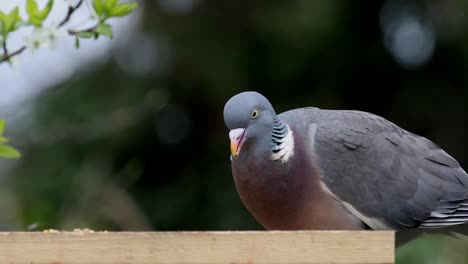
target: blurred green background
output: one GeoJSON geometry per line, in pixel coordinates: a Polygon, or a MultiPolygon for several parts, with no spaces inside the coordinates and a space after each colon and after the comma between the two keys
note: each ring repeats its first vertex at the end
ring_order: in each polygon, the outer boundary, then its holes
{"type": "MultiPolygon", "coordinates": [[[[90,228],[97,230],[253,230],[262,229],[244,208],[235,189],[230,170],[228,138],[222,115],[224,103],[234,94],[246,90],[256,90],[268,97],[278,112],[304,106],[338,109],[354,109],[373,112],[434,141],[457,159],[464,167],[468,167],[468,120],[466,105],[468,101],[468,4],[466,0],[375,1],[301,0],[279,1],[175,0],[142,0],[136,25],[116,33],[127,38],[108,50],[106,60],[85,63],[58,85],[40,90],[7,114],[6,134],[23,154],[21,160],[0,160],[0,226],[2,230],[26,230],[90,228]]],[[[428,237],[419,240],[398,251],[398,263],[468,263],[468,242],[447,238],[428,237]]]]}

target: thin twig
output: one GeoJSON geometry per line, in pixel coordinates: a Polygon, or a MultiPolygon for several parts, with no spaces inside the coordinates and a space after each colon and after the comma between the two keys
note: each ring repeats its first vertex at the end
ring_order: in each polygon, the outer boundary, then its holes
{"type": "MultiPolygon", "coordinates": [[[[28,48],[25,46],[23,46],[15,51],[11,53],[8,53],[7,47],[6,45],[6,41],[3,41],[3,52],[4,54],[0,56],[0,64],[4,62],[8,61],[13,57],[18,55],[25,51],[28,48]]],[[[62,27],[63,26],[67,23],[68,23],[71,18],[71,17],[76,10],[81,6],[84,1],[85,0],[81,0],[74,6],[69,6],[69,8],[66,17],[59,23],[58,28],[62,27]]],[[[69,31],[69,34],[73,35],[77,35],[77,31],[73,34],[69,31]]]]}
{"type": "Polygon", "coordinates": [[[8,56],[8,52],[6,43],[6,39],[4,42],[3,40],[3,46],[2,44],[3,48],[4,54],[6,56],[8,56]]]}
{"type": "Polygon", "coordinates": [[[71,6],[70,4],[66,17],[59,23],[58,28],[59,28],[66,24],[70,19],[73,13],[82,5],[83,1],[84,0],[80,0],[75,6],[71,6]]]}
{"type": "Polygon", "coordinates": [[[86,32],[95,33],[96,27],[97,29],[97,26],[93,26],[93,27],[87,29],[81,30],[77,30],[69,29],[68,32],[69,35],[78,35],[80,33],[86,32]]]}
{"type": "Polygon", "coordinates": [[[0,63],[2,63],[8,61],[13,57],[21,53],[28,48],[25,46],[22,47],[15,51],[11,53],[7,54],[2,57],[1,56],[0,63]]]}

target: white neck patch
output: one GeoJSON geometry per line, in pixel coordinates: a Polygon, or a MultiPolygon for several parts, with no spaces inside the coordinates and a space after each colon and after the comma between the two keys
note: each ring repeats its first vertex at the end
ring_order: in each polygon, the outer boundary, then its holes
{"type": "Polygon", "coordinates": [[[277,151],[272,153],[271,158],[273,160],[279,160],[283,163],[287,162],[294,154],[294,139],[292,130],[286,125],[287,132],[283,138],[279,140],[280,144],[276,145],[275,146],[275,150],[277,151]]]}

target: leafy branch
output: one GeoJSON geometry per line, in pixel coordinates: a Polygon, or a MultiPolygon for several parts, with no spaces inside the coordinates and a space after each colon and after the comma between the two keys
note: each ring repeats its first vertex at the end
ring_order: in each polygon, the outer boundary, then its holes
{"type": "Polygon", "coordinates": [[[20,157],[20,153],[14,148],[6,144],[7,142],[8,144],[8,139],[3,136],[4,129],[5,125],[5,120],[1,119],[0,120],[0,157],[5,158],[16,158],[20,157]]]}
{"type": "MultiPolygon", "coordinates": [[[[70,4],[67,13],[61,22],[59,22],[55,28],[47,28],[43,26],[43,23],[49,15],[54,4],[54,0],[49,0],[43,9],[39,9],[36,0],[26,0],[26,11],[28,18],[25,22],[19,14],[19,7],[16,7],[7,14],[0,10],[0,44],[2,48],[2,54],[0,54],[0,63],[6,62],[10,62],[12,58],[22,53],[28,49],[36,49],[45,44],[56,41],[57,37],[57,31],[67,24],[70,20],[75,12],[82,6],[84,0],[78,0],[75,5],[70,4]],[[22,46],[10,53],[7,47],[7,41],[10,34],[20,28],[28,26],[33,27],[33,33],[29,43],[22,46]]],[[[68,29],[65,33],[76,38],[75,45],[78,49],[80,45],[80,39],[87,38],[91,38],[98,39],[101,35],[112,38],[112,28],[107,22],[110,18],[121,17],[128,15],[139,6],[136,2],[127,2],[119,3],[119,0],[92,0],[93,13],[90,17],[97,19],[97,23],[93,26],[85,30],[68,29]]]]}
{"type": "MultiPolygon", "coordinates": [[[[41,10],[35,0],[26,0],[26,12],[28,17],[25,21],[20,15],[18,6],[7,13],[0,10],[0,64],[6,62],[11,62],[12,58],[19,55],[28,49],[36,49],[45,44],[56,41],[58,30],[68,24],[74,14],[82,5],[85,0],[78,0],[74,5],[70,4],[64,18],[55,27],[49,28],[43,26],[44,22],[49,15],[54,5],[54,0],[49,0],[41,10]],[[21,27],[33,27],[33,33],[29,40],[29,44],[25,44],[10,53],[7,43],[10,35],[21,27]]],[[[119,0],[92,0],[94,14],[89,16],[97,21],[94,26],[83,30],[67,29],[65,33],[76,38],[75,45],[78,49],[80,45],[80,39],[85,38],[98,38],[102,35],[111,38],[113,37],[111,25],[106,22],[111,18],[126,16],[138,7],[137,2],[129,2],[119,3],[119,0]]],[[[20,152],[8,144],[8,139],[3,137],[3,133],[5,125],[5,120],[0,118],[0,158],[16,158],[20,157],[20,152]]]]}
{"type": "Polygon", "coordinates": [[[64,25],[69,21],[73,13],[82,5],[83,1],[84,0],[80,0],[75,6],[71,5],[69,6],[67,14],[65,18],[59,23],[58,27],[62,27],[64,25]]]}

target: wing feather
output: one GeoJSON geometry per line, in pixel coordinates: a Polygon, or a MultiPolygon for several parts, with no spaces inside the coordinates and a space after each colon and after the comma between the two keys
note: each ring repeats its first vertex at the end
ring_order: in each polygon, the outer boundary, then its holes
{"type": "Polygon", "coordinates": [[[314,134],[314,150],[319,160],[319,165],[322,171],[322,181],[337,198],[349,204],[362,215],[368,218],[378,219],[392,228],[417,227],[438,228],[468,222],[468,176],[456,160],[431,141],[401,128],[381,117],[368,113],[356,111],[335,111],[314,109],[314,117],[309,121],[316,124],[314,134]]]}

